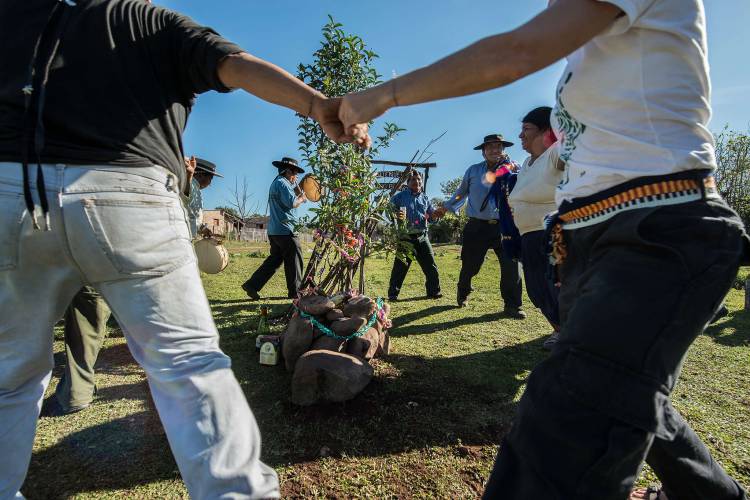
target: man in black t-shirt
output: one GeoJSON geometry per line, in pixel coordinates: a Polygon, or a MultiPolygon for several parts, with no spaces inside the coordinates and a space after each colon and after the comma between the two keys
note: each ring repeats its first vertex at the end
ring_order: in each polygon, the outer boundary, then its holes
{"type": "Polygon", "coordinates": [[[145,368],[151,392],[187,489],[194,498],[254,498],[279,496],[276,473],[260,461],[260,438],[257,425],[226,357],[218,347],[218,336],[198,273],[180,195],[186,183],[181,136],[196,95],[211,90],[227,92],[236,87],[318,121],[331,139],[342,143],[357,135],[359,144],[367,147],[366,125],[355,125],[345,131],[337,117],[340,100],[326,98],[278,67],[257,58],[186,17],[140,0],[28,0],[0,2],[0,193],[0,319],[0,447],[4,455],[0,463],[0,498],[15,497],[22,485],[31,454],[39,408],[52,368],[52,327],[76,292],[88,284],[104,297],[121,326],[133,356],[145,368]]]}

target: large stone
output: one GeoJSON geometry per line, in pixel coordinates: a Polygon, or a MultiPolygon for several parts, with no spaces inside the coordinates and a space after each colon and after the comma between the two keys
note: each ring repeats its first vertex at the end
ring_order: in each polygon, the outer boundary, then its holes
{"type": "Polygon", "coordinates": [[[292,381],[292,403],[306,407],[320,401],[339,402],[350,400],[365,388],[372,378],[373,374],[373,369],[369,364],[358,358],[344,353],[339,353],[323,350],[314,350],[306,353],[298,359],[292,381]]]}
{"type": "Polygon", "coordinates": [[[368,322],[365,319],[360,317],[355,317],[351,318],[344,318],[334,321],[330,324],[330,329],[339,336],[347,336],[356,332],[368,322]]]}
{"type": "Polygon", "coordinates": [[[375,302],[367,296],[359,296],[351,299],[347,304],[343,306],[342,310],[345,317],[360,317],[369,319],[375,311],[377,307],[375,302]]]}
{"type": "Polygon", "coordinates": [[[334,309],[335,305],[328,297],[319,295],[310,295],[300,298],[298,305],[299,309],[311,315],[320,316],[324,315],[330,310],[334,309]]]}
{"type": "Polygon", "coordinates": [[[296,315],[291,318],[283,335],[282,346],[282,352],[285,362],[285,366],[288,371],[292,371],[299,357],[309,350],[313,342],[313,327],[310,321],[303,318],[298,315],[296,315]]]}
{"type": "Polygon", "coordinates": [[[348,341],[346,352],[355,356],[363,358],[367,360],[373,359],[380,348],[380,334],[376,328],[370,328],[363,336],[354,338],[348,341]]]}
{"type": "Polygon", "coordinates": [[[339,309],[334,309],[332,310],[327,312],[325,316],[326,320],[330,322],[343,318],[344,316],[343,312],[339,309]]]}
{"type": "Polygon", "coordinates": [[[390,338],[387,329],[378,329],[379,337],[379,341],[378,348],[375,355],[377,357],[388,355],[390,352],[390,338]]]}
{"type": "Polygon", "coordinates": [[[337,339],[326,335],[322,335],[313,342],[309,350],[327,350],[336,352],[340,352],[343,348],[346,341],[341,339],[337,339]]]}

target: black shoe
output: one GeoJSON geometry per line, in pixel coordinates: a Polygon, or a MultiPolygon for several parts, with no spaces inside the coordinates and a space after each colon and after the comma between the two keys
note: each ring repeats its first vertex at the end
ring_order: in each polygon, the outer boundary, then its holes
{"type": "Polygon", "coordinates": [[[427,297],[429,299],[439,299],[443,297],[443,293],[439,292],[435,294],[428,294],[427,297]]]}
{"type": "Polygon", "coordinates": [[[398,301],[398,297],[396,296],[389,296],[388,299],[389,302],[396,302],[398,301]]]}
{"type": "Polygon", "coordinates": [[[504,315],[509,317],[513,319],[521,320],[526,319],[527,315],[520,307],[518,308],[506,308],[504,311],[504,315]]]}
{"type": "Polygon", "coordinates": [[[260,296],[256,290],[250,286],[244,283],[241,287],[246,293],[251,300],[255,301],[260,300],[260,296]]]}
{"type": "Polygon", "coordinates": [[[463,296],[459,293],[457,296],[457,305],[462,308],[467,306],[468,304],[468,296],[463,296]]]}
{"type": "Polygon", "coordinates": [[[53,396],[47,399],[44,403],[41,410],[40,417],[58,417],[79,412],[89,407],[90,403],[82,406],[76,406],[65,409],[62,407],[56,397],[53,396]]]}

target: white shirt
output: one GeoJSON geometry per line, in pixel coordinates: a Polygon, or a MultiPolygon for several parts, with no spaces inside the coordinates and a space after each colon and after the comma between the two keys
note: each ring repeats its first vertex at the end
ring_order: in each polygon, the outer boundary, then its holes
{"type": "Polygon", "coordinates": [[[516,184],[511,192],[508,200],[513,212],[513,219],[521,235],[534,231],[544,230],[544,219],[547,214],[556,210],[555,191],[562,178],[563,172],[557,168],[559,156],[559,143],[555,143],[532,162],[530,157],[526,159],[518,174],[516,184]]]}
{"type": "Polygon", "coordinates": [[[552,114],[553,128],[562,142],[560,156],[567,164],[565,176],[555,196],[558,205],[563,201],[590,195],[637,177],[666,174],[695,169],[714,169],[716,164],[713,137],[707,126],[711,115],[705,18],[702,0],[601,0],[617,6],[626,14],[614,22],[611,27],[568,57],[568,65],[557,87],[557,102],[552,114]]]}

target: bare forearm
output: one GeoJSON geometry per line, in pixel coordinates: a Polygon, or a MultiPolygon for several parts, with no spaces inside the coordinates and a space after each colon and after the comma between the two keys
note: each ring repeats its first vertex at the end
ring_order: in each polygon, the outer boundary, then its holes
{"type": "Polygon", "coordinates": [[[297,208],[300,206],[307,200],[305,196],[303,195],[299,195],[301,196],[296,197],[294,202],[293,204],[293,208],[297,208]]]}
{"type": "Polygon", "coordinates": [[[218,70],[219,77],[226,86],[232,88],[240,88],[266,101],[286,107],[306,116],[311,114],[314,100],[318,98],[323,99],[323,95],[281,68],[273,64],[246,53],[229,55],[221,61],[218,70]]]}

